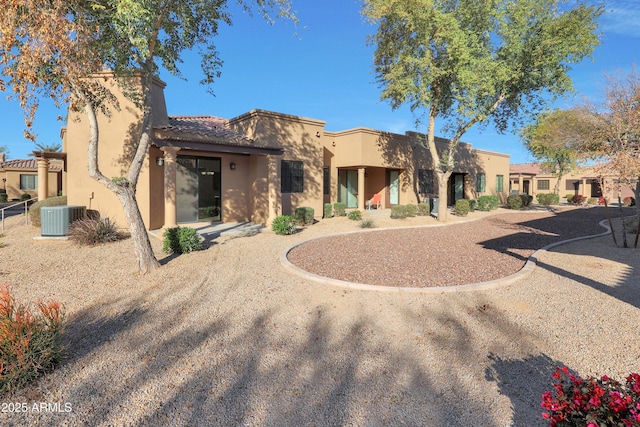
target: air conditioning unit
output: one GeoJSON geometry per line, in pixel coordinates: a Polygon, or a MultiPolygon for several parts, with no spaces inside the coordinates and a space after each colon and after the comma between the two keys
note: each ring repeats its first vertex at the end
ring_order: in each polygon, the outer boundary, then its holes
{"type": "Polygon", "coordinates": [[[42,207],[40,212],[41,220],[41,236],[67,236],[69,225],[74,221],[84,218],[87,209],[83,206],[53,206],[51,207],[42,207]]]}

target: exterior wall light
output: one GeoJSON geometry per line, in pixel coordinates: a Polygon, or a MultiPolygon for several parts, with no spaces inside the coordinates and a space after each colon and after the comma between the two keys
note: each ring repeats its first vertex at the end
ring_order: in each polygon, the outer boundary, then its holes
{"type": "Polygon", "coordinates": [[[230,168],[231,170],[235,170],[236,168],[236,164],[235,162],[231,162],[230,164],[230,168]]]}
{"type": "Polygon", "coordinates": [[[164,164],[164,158],[162,157],[156,157],[156,165],[159,166],[163,166],[164,164]]]}

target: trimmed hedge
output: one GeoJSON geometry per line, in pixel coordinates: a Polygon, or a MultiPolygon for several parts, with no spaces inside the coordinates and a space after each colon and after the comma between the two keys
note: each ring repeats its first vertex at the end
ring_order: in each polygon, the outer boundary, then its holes
{"type": "Polygon", "coordinates": [[[535,195],[538,202],[539,203],[546,206],[555,205],[559,204],[559,197],[557,194],[551,193],[543,193],[535,195]]]}
{"type": "Polygon", "coordinates": [[[467,216],[470,210],[470,204],[468,199],[460,199],[458,200],[457,200],[454,207],[454,211],[457,216],[467,216]]]}
{"type": "Polygon", "coordinates": [[[310,207],[301,207],[296,209],[294,215],[299,224],[306,225],[313,224],[314,218],[314,209],[310,207]]]}
{"type": "Polygon", "coordinates": [[[346,207],[345,203],[337,202],[336,204],[335,202],[333,206],[334,210],[334,215],[337,216],[346,216],[346,207]]]}
{"type": "Polygon", "coordinates": [[[347,215],[348,219],[353,220],[360,220],[362,219],[362,215],[361,211],[357,210],[353,210],[347,215]]]}
{"type": "Polygon", "coordinates": [[[51,197],[37,202],[30,206],[29,211],[30,220],[32,225],[36,227],[41,227],[41,222],[40,211],[42,207],[58,206],[62,206],[67,205],[67,196],[57,196],[55,197],[51,197]]]}
{"type": "Polygon", "coordinates": [[[529,206],[532,200],[533,200],[533,196],[532,196],[528,194],[520,194],[519,197],[520,197],[522,202],[522,206],[525,207],[529,206]]]}
{"type": "Polygon", "coordinates": [[[323,206],[323,218],[331,218],[333,209],[331,203],[325,203],[323,206]]]}
{"type": "Polygon", "coordinates": [[[477,200],[477,209],[481,211],[488,211],[497,209],[499,205],[500,200],[498,196],[492,195],[486,195],[480,196],[477,200]]]}
{"type": "Polygon", "coordinates": [[[402,205],[395,205],[391,207],[391,209],[390,218],[395,219],[405,219],[407,216],[407,211],[406,206],[402,205]]]}
{"type": "Polygon", "coordinates": [[[290,235],[296,232],[297,221],[295,217],[286,215],[282,215],[275,218],[272,223],[272,230],[278,235],[290,235]]]}
{"type": "Polygon", "coordinates": [[[429,203],[419,203],[417,206],[417,210],[416,214],[420,216],[426,216],[430,215],[430,208],[429,203]]]}
{"type": "Polygon", "coordinates": [[[166,229],[163,235],[164,238],[163,243],[163,251],[169,253],[174,253],[179,254],[188,253],[194,251],[198,251],[203,249],[203,242],[196,229],[189,227],[177,227],[166,229]]]}
{"type": "Polygon", "coordinates": [[[510,209],[519,210],[522,206],[522,199],[520,196],[516,195],[511,195],[507,197],[507,207],[510,209]]]}

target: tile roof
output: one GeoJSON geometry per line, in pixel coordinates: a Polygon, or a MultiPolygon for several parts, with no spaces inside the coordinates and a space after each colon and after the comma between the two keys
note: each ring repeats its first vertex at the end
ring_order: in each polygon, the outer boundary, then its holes
{"type": "Polygon", "coordinates": [[[226,143],[230,143],[234,145],[249,145],[254,146],[258,145],[253,140],[230,128],[228,120],[220,117],[212,116],[169,116],[169,125],[157,129],[163,131],[166,137],[177,137],[181,140],[186,140],[196,138],[201,141],[203,139],[208,142],[226,143]]]}
{"type": "Polygon", "coordinates": [[[531,174],[535,175],[543,173],[542,172],[539,164],[535,163],[524,163],[522,164],[510,164],[510,173],[514,173],[516,174],[520,173],[525,174],[531,174]]]}
{"type": "MultiPolygon", "coordinates": [[[[37,163],[37,159],[34,158],[30,159],[19,159],[6,161],[0,164],[0,169],[28,169],[37,170],[38,166],[37,163]]],[[[60,165],[51,163],[49,165],[49,171],[61,171],[62,169],[60,165]]]]}

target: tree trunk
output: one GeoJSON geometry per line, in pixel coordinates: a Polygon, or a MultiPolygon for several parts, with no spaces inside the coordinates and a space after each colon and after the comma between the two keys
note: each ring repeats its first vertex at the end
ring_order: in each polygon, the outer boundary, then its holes
{"type": "MultiPolygon", "coordinates": [[[[150,144],[150,112],[147,108],[144,113],[143,128],[139,143],[132,161],[126,178],[120,177],[117,182],[104,176],[100,171],[98,164],[99,126],[94,106],[80,92],[79,97],[85,101],[85,107],[89,123],[90,135],[88,147],[88,162],[89,176],[116,194],[122,205],[129,228],[131,237],[134,243],[134,250],[138,263],[139,273],[146,274],[160,266],[153,252],[147,231],[145,226],[136,200],[135,191],[141,169],[150,144]]],[[[149,81],[146,86],[150,88],[149,81]]]]}
{"type": "Polygon", "coordinates": [[[121,185],[116,193],[123,207],[134,245],[134,249],[138,263],[138,269],[140,274],[145,274],[159,267],[160,265],[155,256],[139,209],[135,195],[135,189],[128,186],[123,188],[121,185]]]}
{"type": "Polygon", "coordinates": [[[445,172],[437,171],[436,173],[438,180],[438,221],[445,222],[448,220],[447,215],[448,189],[448,182],[450,177],[452,173],[451,171],[445,172]]]}

